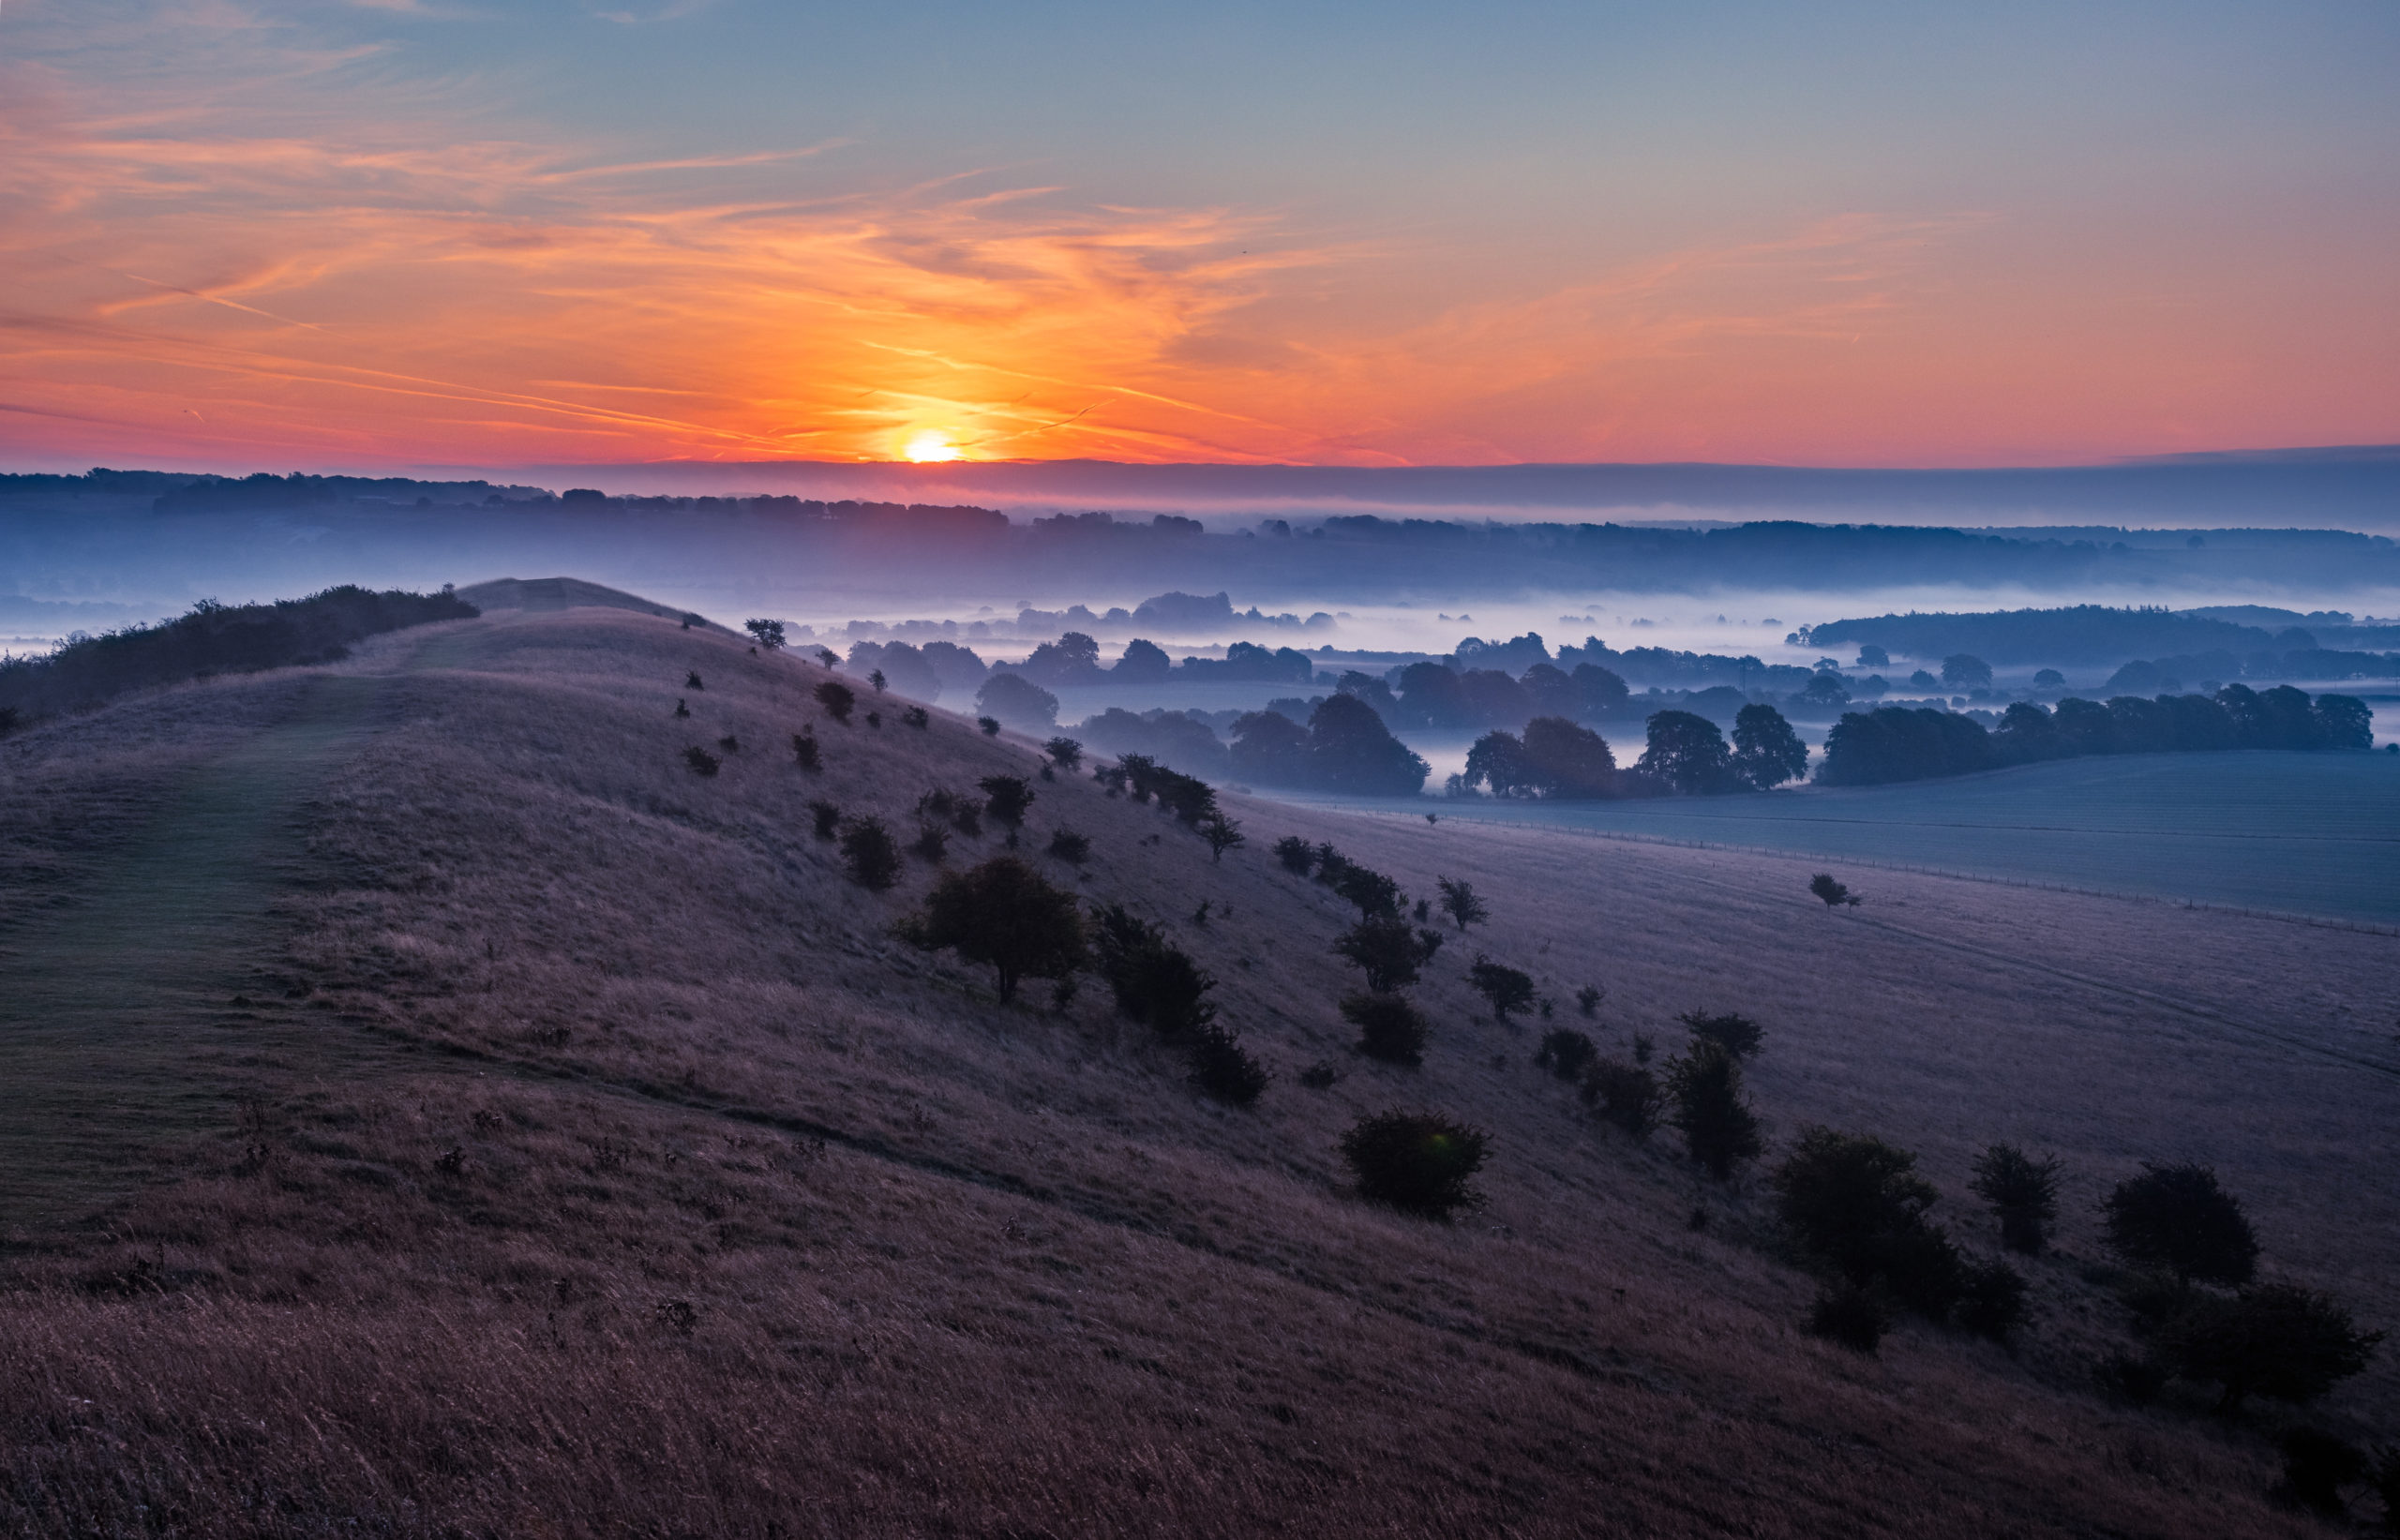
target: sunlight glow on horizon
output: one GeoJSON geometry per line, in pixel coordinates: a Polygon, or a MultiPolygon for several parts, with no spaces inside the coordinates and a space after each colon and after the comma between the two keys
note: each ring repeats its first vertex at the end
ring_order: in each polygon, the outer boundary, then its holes
{"type": "Polygon", "coordinates": [[[950,432],[939,429],[924,429],[910,436],[904,449],[904,457],[911,463],[934,463],[958,461],[965,457],[963,450],[953,442],[950,432]]]}

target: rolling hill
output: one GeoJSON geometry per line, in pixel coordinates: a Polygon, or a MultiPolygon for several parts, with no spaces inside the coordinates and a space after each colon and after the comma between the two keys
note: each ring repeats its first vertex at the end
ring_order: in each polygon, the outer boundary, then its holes
{"type": "MultiPolygon", "coordinates": [[[[815,801],[911,830],[922,793],[1039,770],[1031,744],[869,695],[846,725],[816,703],[817,665],[635,607],[508,607],[487,588],[484,617],[380,636],[341,665],[191,684],[36,728],[0,744],[1,1153],[9,1162],[0,1316],[0,1517],[17,1533],[697,1534],[1513,1533],[2302,1535],[2315,1524],[2269,1503],[2277,1413],[2228,1425],[2180,1393],[2140,1409],[2101,1396],[2092,1366],[2130,1343],[2095,1210],[2142,1159],[2206,1159],[2251,1206],[2272,1274],[2340,1294],[2371,1325],[2400,1319],[2392,937],[1901,874],[1847,873],[1868,904],[1830,910],[1808,896],[1808,862],[1223,800],[1251,838],[1219,860],[1175,819],[1074,774],[1035,784],[1021,850],[1053,880],[1159,922],[1214,976],[1223,1019],[1277,1076],[1253,1110],[1218,1104],[1098,987],[999,1005],[984,971],[894,937],[936,876],[916,856],[890,892],[862,890],[813,829],[815,801]],[[1635,1144],[1532,1062],[1542,1026],[1571,1023],[1614,1052],[1703,1008],[1766,1024],[1749,1086],[1776,1155],[1808,1122],[1879,1133],[1920,1153],[1952,1233],[1977,1256],[1997,1239],[1965,1189],[1969,1162],[1994,1138],[2060,1153],[2068,1177],[2058,1248],[2024,1263],[2032,1317],[2008,1345],[1905,1323],[1865,1357],[1801,1331],[1815,1288],[1776,1231],[1762,1174],[1709,1182],[1664,1132],[1635,1144]],[[1329,843],[1428,897],[1438,875],[1473,880],[1493,916],[1442,949],[1418,994],[1436,1028],[1419,1069],[1358,1058],[1336,1005],[1355,977],[1328,949],[1355,912],[1268,851],[1285,833],[1329,843]],[[1362,1203],[1336,1146],[1361,1114],[1435,1107],[1491,1132],[1480,1207],[1444,1224],[1362,1203]],[[1494,1022],[1462,979],[1478,951],[1533,973],[1558,1020],[1494,1022]],[[1062,826],[1091,839],[1082,867],[1040,854],[1062,826]],[[794,763],[801,728],[823,746],[820,772],[794,763]],[[1570,1002],[1584,984],[1607,991],[1591,1023],[1570,1002]]],[[[2400,1379],[2385,1357],[2308,1415],[2356,1440],[2400,1428],[2400,1379]]],[[[952,870],[1000,852],[998,823],[951,841],[952,870]]]]}

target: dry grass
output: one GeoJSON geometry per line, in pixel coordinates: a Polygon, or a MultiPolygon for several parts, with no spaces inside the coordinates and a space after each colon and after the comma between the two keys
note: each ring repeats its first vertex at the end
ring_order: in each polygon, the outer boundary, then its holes
{"type": "MultiPolygon", "coordinates": [[[[1174,820],[1077,782],[1038,783],[1025,850],[1065,823],[1093,837],[1083,869],[1034,856],[1056,879],[1160,919],[1218,978],[1225,1017],[1280,1074],[1256,1112],[1229,1112],[1190,1091],[1178,1058],[1112,1021],[1096,988],[1065,1013],[998,1006],[982,973],[906,949],[887,931],[931,880],[921,860],[884,896],[849,885],[806,810],[819,797],[906,828],[922,791],[1033,769],[1032,748],[937,711],[929,733],[832,725],[809,699],[816,665],[644,616],[510,615],[380,640],[340,671],[376,680],[378,730],[308,800],[315,873],[277,967],[308,993],[254,1004],[265,1054],[172,1183],[144,1187],[81,1231],[21,1239],[0,1338],[0,1510],[22,1533],[2303,1533],[2262,1501],[2272,1464],[2258,1438],[2182,1410],[2123,1412],[2089,1394],[2089,1355],[2117,1340],[2117,1311],[2089,1277],[2097,1196],[2140,1157],[2204,1155],[2252,1202],[2272,1259],[2392,1320],[2390,1081],[2366,1022],[2391,1019],[2392,942],[2247,920],[1877,874],[1863,911],[1823,912],[1797,863],[1294,811],[1228,797],[1252,841],[1220,865],[1174,820]],[[1599,1127],[1530,1060],[1540,1024],[1482,1022],[1460,975],[1475,945],[1536,974],[1562,1006],[1582,981],[1605,983],[1604,1046],[1695,1007],[1740,1009],[1769,1024],[1752,1088],[1774,1127],[1829,1120],[1910,1144],[1950,1194],[1988,1138],[2062,1150],[2075,1174],[2062,1257],[2032,1265],[2037,1317],[2017,1353],[1912,1326],[1866,1361],[1799,1336],[1809,1284],[1774,1258],[1760,1203],[1599,1127]],[[1349,918],[1340,900],[1276,870],[1266,846],[1286,830],[1325,838],[1430,896],[1435,873],[1473,877],[1495,921],[1437,958],[1423,996],[1438,1030],[1421,1070],[1353,1058],[1329,941],[1349,918]],[[1354,1116],[1392,1103],[1441,1106],[1495,1134],[1484,1209],[1453,1226],[1363,1207],[1344,1191],[1334,1142],[1354,1116]],[[704,780],[681,753],[729,735],[742,746],[704,780]],[[827,768],[802,772],[785,745],[814,722],[827,768]],[[1319,1057],[1345,1068],[1328,1093],[1293,1084],[1319,1057]]],[[[257,680],[254,718],[153,700],[13,752],[14,785],[110,786],[200,762],[276,710],[257,680]]],[[[2383,1365],[2332,1410],[2355,1423],[2391,1415],[2393,1378],[2383,1365]]],[[[106,876],[57,841],[34,852],[67,888],[106,876]]],[[[953,864],[1001,847],[992,826],[951,845],[953,864]]]]}

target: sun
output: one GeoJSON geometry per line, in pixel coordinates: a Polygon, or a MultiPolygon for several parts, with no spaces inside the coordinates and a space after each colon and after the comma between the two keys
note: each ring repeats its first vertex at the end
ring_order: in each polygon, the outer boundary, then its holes
{"type": "Polygon", "coordinates": [[[943,462],[960,460],[964,452],[953,442],[949,431],[930,428],[917,432],[909,438],[902,451],[906,458],[914,463],[943,462]]]}

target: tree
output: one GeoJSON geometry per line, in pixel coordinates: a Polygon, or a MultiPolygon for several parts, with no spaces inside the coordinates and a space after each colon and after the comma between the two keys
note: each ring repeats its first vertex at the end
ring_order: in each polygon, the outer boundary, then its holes
{"type": "Polygon", "coordinates": [[[1584,1071],[1581,1091],[1584,1102],[1595,1107],[1598,1115],[1638,1140],[1645,1138],[1657,1127],[1665,1100],[1654,1074],[1646,1068],[1615,1058],[1593,1062],[1584,1071]]]}
{"type": "Polygon", "coordinates": [[[817,771],[822,769],[821,748],[811,728],[792,735],[792,746],[796,763],[804,770],[817,771]]]}
{"type": "Polygon", "coordinates": [[[1844,905],[1855,906],[1861,902],[1846,886],[1828,874],[1821,873],[1812,876],[1808,890],[1829,907],[1844,905]]]}
{"type": "Polygon", "coordinates": [[[2319,739],[2324,748],[2365,750],[2373,748],[2372,711],[2362,700],[2348,695],[2323,694],[2317,697],[2314,710],[2318,719],[2319,739]]]}
{"type": "Polygon", "coordinates": [[[1334,942],[1331,950],[1365,972],[1369,992],[1387,995],[1418,981],[1423,966],[1440,948],[1439,934],[1412,928],[1396,915],[1375,915],[1364,919],[1334,942]]]}
{"type": "Polygon", "coordinates": [[[1056,728],[1058,699],[1047,690],[1012,672],[996,672],[986,679],[977,695],[978,710],[985,715],[1024,731],[1048,733],[1056,728]]]}
{"type": "Polygon", "coordinates": [[[1697,1039],[1712,1041],[1736,1060],[1747,1058],[1756,1054],[1762,1040],[1763,1030],[1761,1024],[1736,1013],[1709,1014],[1699,1010],[1680,1014],[1677,1019],[1697,1039]]]}
{"type": "Polygon", "coordinates": [[[1597,1056],[1597,1046],[1588,1035],[1570,1028],[1556,1028],[1545,1034],[1535,1056],[1536,1066],[1547,1069],[1558,1080],[1578,1081],[1597,1056]]]}
{"type": "Polygon", "coordinates": [[[1071,737],[1058,736],[1050,739],[1043,747],[1056,768],[1071,772],[1079,770],[1082,761],[1083,744],[1071,737]]]}
{"type": "Polygon", "coordinates": [[[968,961],[994,968],[998,994],[1003,1002],[1012,999],[1022,977],[1062,979],[1089,964],[1085,931],[1074,895],[1052,885],[1019,859],[1003,855],[966,872],[946,875],[937,884],[908,938],[928,949],[952,949],[968,961]]]}
{"type": "Polygon", "coordinates": [[[1752,704],[1742,707],[1736,715],[1731,768],[1735,777],[1752,788],[1763,791],[1807,774],[1808,751],[1789,724],[1771,705],[1752,704]]]}
{"type": "Polygon", "coordinates": [[[1852,1284],[1863,1287],[1890,1271],[1939,1195],[1916,1172],[1914,1156],[1870,1136],[1855,1136],[1814,1126],[1802,1129],[1790,1154],[1772,1174],[1779,1219],[1797,1243],[1852,1284]]]}
{"type": "Polygon", "coordinates": [[[1529,1009],[1535,998],[1535,984],[1529,975],[1492,961],[1479,953],[1471,965],[1468,976],[1471,986],[1487,999],[1496,1019],[1505,1023],[1510,1011],[1529,1009]]]}
{"type": "Polygon", "coordinates": [[[886,692],[888,681],[882,670],[878,667],[871,671],[868,677],[869,681],[878,695],[886,692]]]}
{"type": "Polygon", "coordinates": [[[1309,754],[1309,731],[1281,712],[1268,710],[1243,713],[1230,727],[1229,761],[1236,776],[1261,785],[1304,786],[1310,785],[1313,771],[1309,754]]]}
{"type": "Polygon", "coordinates": [[[816,650],[815,655],[822,666],[830,670],[837,666],[841,661],[840,657],[829,649],[821,647],[816,650]]]}
{"type": "Polygon", "coordinates": [[[1399,994],[1349,994],[1339,1004],[1342,1017],[1359,1029],[1358,1051],[1370,1057],[1413,1068],[1418,1066],[1431,1031],[1424,1014],[1399,994]]]}
{"type": "Polygon", "coordinates": [[[1221,812],[1210,815],[1200,822],[1198,830],[1212,851],[1212,860],[1220,861],[1224,851],[1245,845],[1247,839],[1241,832],[1238,821],[1230,819],[1221,812]]]}
{"type": "Polygon", "coordinates": [[[2259,1247],[2239,1202],[2222,1189],[2212,1170],[2195,1164],[2160,1165],[2145,1163],[2142,1174],[2119,1183],[2107,1201],[2105,1211],[2108,1245],[2133,1264],[2171,1270],[2184,1287],[2197,1280],[2233,1286],[2247,1283],[2254,1274],[2259,1247]]]}
{"type": "Polygon", "coordinates": [[[1024,779],[1012,776],[997,775],[982,779],[977,785],[986,795],[986,809],[995,819],[1012,828],[1019,827],[1037,795],[1024,779]]]}
{"type": "Polygon", "coordinates": [[[1272,1079],[1271,1074],[1241,1046],[1238,1034],[1210,1023],[1195,1035],[1189,1048],[1192,1063],[1192,1083],[1210,1097],[1240,1107],[1253,1104],[1272,1079]]]}
{"type": "Polygon", "coordinates": [[[1119,661],[1109,672],[1118,680],[1130,682],[1160,682],[1169,678],[1173,668],[1172,660],[1163,650],[1151,641],[1135,637],[1129,641],[1119,661]]]}
{"type": "Polygon", "coordinates": [[[2177,1376],[2221,1385],[2220,1410],[2230,1415],[2250,1394],[2298,1404],[2315,1399],[2339,1382],[2362,1372],[2384,1333],[2359,1333],[2348,1311],[2329,1296],[2293,1285],[2269,1284],[2244,1290],[2232,1298],[2204,1294],[2161,1330],[2152,1346],[2160,1362],[2177,1376]]]}
{"type": "Polygon", "coordinates": [[[1522,751],[1535,785],[1547,797],[1567,800],[1591,800],[1610,797],[1615,792],[1616,768],[1609,744],[1597,733],[1562,716],[1548,715],[1532,718],[1523,729],[1522,751]]]}
{"type": "Polygon", "coordinates": [[[814,692],[815,698],[834,720],[845,724],[848,723],[855,702],[855,694],[846,685],[831,680],[818,683],[814,692]]]}
{"type": "Polygon", "coordinates": [[[744,621],[744,628],[758,646],[771,652],[781,649],[787,645],[786,625],[781,620],[751,619],[744,621]]]}
{"type": "Polygon", "coordinates": [[[840,827],[839,847],[852,880],[874,891],[890,888],[901,871],[900,847],[883,820],[871,815],[849,819],[840,827]]]}
{"type": "Polygon", "coordinates": [[[1302,836],[1286,836],[1278,840],[1272,849],[1279,862],[1287,872],[1305,876],[1312,871],[1314,863],[1314,846],[1302,836]]]}
{"type": "Polygon", "coordinates": [[[1941,679],[1943,685],[1954,690],[1988,689],[1992,680],[1992,669],[1988,664],[1972,654],[1961,652],[1946,656],[1942,664],[1941,679]]]}
{"type": "Polygon", "coordinates": [[[1431,767],[1392,735],[1373,708],[1356,696],[1336,693],[1320,701],[1310,716],[1308,752],[1311,784],[1326,791],[1364,796],[1415,796],[1420,792],[1431,767]]]}
{"type": "Polygon", "coordinates": [[[1666,1083],[1672,1111],[1668,1121],[1684,1134],[1689,1155],[1718,1179],[1727,1179],[1737,1162],[1757,1157],[1762,1147],[1756,1118],[1743,1097],[1738,1061],[1712,1039],[1695,1039],[1687,1053],[1666,1064],[1666,1083]]]}
{"type": "Polygon", "coordinates": [[[1468,1182],[1485,1160],[1489,1136],[1440,1114],[1391,1111],[1363,1117],[1342,1138],[1340,1148],[1363,1197],[1415,1214],[1440,1219],[1477,1201],[1468,1182]]]}
{"type": "Polygon", "coordinates": [[[1488,921],[1490,915],[1488,907],[1466,880],[1437,877],[1437,885],[1441,895],[1438,905],[1443,912],[1453,920],[1462,934],[1470,924],[1488,921]]]}
{"type": "Polygon", "coordinates": [[[1720,730],[1704,717],[1678,710],[1655,712],[1647,719],[1647,746],[1636,768],[1668,783],[1677,790],[1688,794],[1714,792],[1727,788],[1731,776],[1730,754],[1720,730]]]}
{"type": "Polygon", "coordinates": [[[1985,1201],[2000,1222],[2003,1246],[2027,1255],[2038,1254],[2045,1248],[2048,1229],[2056,1217],[2059,1161],[2056,1157],[2033,1158],[2013,1145],[2000,1142],[1988,1147],[1976,1159],[1970,1189],[1985,1201]]]}

